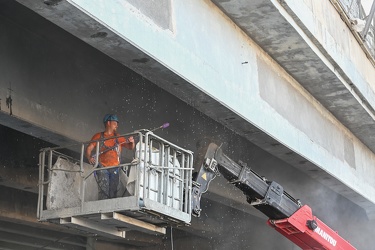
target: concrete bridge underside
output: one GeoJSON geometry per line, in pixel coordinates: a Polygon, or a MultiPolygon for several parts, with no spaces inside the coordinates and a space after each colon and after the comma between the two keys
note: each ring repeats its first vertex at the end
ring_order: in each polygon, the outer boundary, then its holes
{"type": "MultiPolygon", "coordinates": [[[[1,29],[0,60],[0,79],[2,139],[1,154],[5,156],[0,169],[3,193],[1,197],[1,231],[5,233],[0,242],[5,245],[4,249],[12,249],[20,235],[26,235],[31,242],[36,238],[40,247],[60,239],[53,226],[36,224],[32,209],[35,198],[37,169],[36,160],[18,160],[37,158],[35,145],[42,146],[52,144],[61,145],[88,140],[93,133],[102,129],[101,118],[107,112],[116,112],[124,122],[123,132],[144,128],[153,128],[168,120],[172,126],[159,134],[197,153],[200,144],[208,141],[223,142],[227,154],[250,164],[263,175],[282,184],[287,191],[311,206],[317,215],[360,249],[364,249],[375,240],[363,231],[371,232],[371,220],[375,213],[374,167],[374,115],[373,66],[355,39],[350,28],[344,23],[330,2],[298,1],[161,1],[145,4],[140,1],[26,1],[0,0],[1,29]],[[12,116],[4,103],[9,94],[13,95],[12,116]],[[37,226],[48,237],[44,239],[29,231],[37,226]],[[26,152],[17,154],[11,153],[30,144],[36,144],[26,152]],[[8,129],[10,128],[32,136],[32,138],[8,129]],[[3,145],[11,144],[13,151],[3,145]]],[[[245,203],[243,195],[222,180],[212,186],[204,202],[207,213],[201,219],[194,219],[190,228],[175,230],[176,244],[182,247],[186,242],[207,249],[200,244],[210,239],[214,249],[227,249],[229,245],[247,248],[251,244],[256,249],[272,249],[276,246],[293,250],[293,245],[264,225],[265,218],[245,203]]],[[[172,233],[168,232],[167,238],[149,237],[135,233],[124,245],[136,247],[162,248],[170,244],[172,233]]],[[[119,243],[80,236],[69,247],[77,249],[103,244],[114,246],[119,243]]],[[[70,237],[68,230],[63,236],[70,237]]]]}

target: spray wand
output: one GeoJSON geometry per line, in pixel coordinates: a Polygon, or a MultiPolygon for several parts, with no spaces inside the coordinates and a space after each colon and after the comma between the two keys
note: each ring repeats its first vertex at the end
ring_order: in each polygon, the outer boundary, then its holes
{"type": "Polygon", "coordinates": [[[168,122],[166,123],[165,123],[159,127],[153,128],[155,129],[149,130],[152,132],[159,129],[163,129],[169,127],[170,124],[168,122]]]}
{"type": "MultiPolygon", "coordinates": [[[[167,122],[162,125],[151,130],[145,129],[138,130],[138,131],[142,131],[142,130],[146,131],[150,131],[153,132],[157,130],[162,129],[169,127],[170,124],[167,122]]],[[[126,140],[123,142],[119,143],[116,145],[112,147],[106,149],[101,152],[99,152],[99,156],[100,155],[104,153],[114,149],[118,146],[123,144],[127,142],[127,140],[126,140]]],[[[91,156],[95,158],[96,158],[96,154],[95,154],[93,155],[91,156]]],[[[135,137],[139,136],[137,135],[135,136],[133,137],[135,137]]]]}

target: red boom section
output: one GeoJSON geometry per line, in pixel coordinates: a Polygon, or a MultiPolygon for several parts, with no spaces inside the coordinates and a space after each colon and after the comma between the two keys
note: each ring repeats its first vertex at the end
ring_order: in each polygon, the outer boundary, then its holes
{"type": "Polygon", "coordinates": [[[350,243],[339,236],[337,232],[334,231],[314,216],[313,217],[311,208],[306,205],[304,205],[291,216],[289,218],[276,220],[268,220],[268,224],[273,227],[279,232],[304,250],[329,250],[352,250],[357,249],[350,244],[350,243]]]}

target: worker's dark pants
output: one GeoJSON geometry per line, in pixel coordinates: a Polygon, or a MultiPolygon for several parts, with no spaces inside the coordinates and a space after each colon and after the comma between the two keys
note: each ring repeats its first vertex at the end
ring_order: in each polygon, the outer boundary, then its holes
{"type": "Polygon", "coordinates": [[[112,168],[107,170],[108,169],[101,170],[96,172],[99,193],[98,194],[98,199],[101,200],[106,199],[113,198],[117,197],[117,192],[119,181],[119,169],[117,168],[112,168]]]}

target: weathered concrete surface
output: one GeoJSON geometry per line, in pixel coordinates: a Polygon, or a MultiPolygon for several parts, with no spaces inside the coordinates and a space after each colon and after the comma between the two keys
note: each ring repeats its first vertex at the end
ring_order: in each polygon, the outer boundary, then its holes
{"type": "MultiPolygon", "coordinates": [[[[374,101],[374,68],[349,29],[329,1],[272,1],[272,5],[264,1],[215,1],[226,14],[253,39],[295,79],[344,125],[354,134],[344,132],[328,132],[336,130],[332,126],[341,127],[324,122],[314,111],[301,107],[298,111],[293,105],[289,106],[285,101],[279,99],[289,95],[279,91],[276,95],[268,95],[275,92],[264,91],[262,97],[280,114],[292,123],[298,130],[307,135],[314,144],[318,144],[335,158],[339,160],[338,164],[324,160],[314,160],[313,152],[298,151],[337,178],[337,172],[350,172],[352,168],[356,169],[356,173],[366,178],[373,170],[373,154],[366,147],[374,151],[374,101]],[[354,135],[360,140],[359,144],[352,142],[354,135]],[[340,170],[345,163],[348,167],[345,171],[340,170]]],[[[346,194],[349,199],[357,200],[356,195],[329,180],[323,182],[339,193],[346,194]]],[[[348,176],[341,179],[350,187],[358,191],[363,190],[370,191],[373,184],[369,177],[369,187],[354,185],[350,185],[352,178],[348,176]]],[[[307,150],[312,149],[311,145],[306,141],[307,150]]],[[[302,103],[297,98],[290,103],[302,103]]],[[[294,144],[281,140],[289,146],[294,144]]],[[[324,154],[319,152],[315,156],[324,154]]],[[[361,182],[360,177],[357,182],[361,182]]]]}
{"type": "MultiPolygon", "coordinates": [[[[68,34],[52,25],[38,16],[32,15],[23,8],[17,11],[10,9],[9,5],[5,5],[1,14],[4,40],[1,52],[5,61],[1,76],[5,83],[11,79],[13,92],[13,116],[9,116],[8,109],[4,105],[0,120],[5,125],[50,142],[60,145],[70,144],[72,140],[55,130],[68,131],[87,141],[95,131],[102,129],[101,118],[108,110],[118,113],[121,119],[120,128],[121,133],[144,127],[153,128],[167,121],[172,125],[166,130],[159,130],[158,134],[175,142],[179,145],[195,150],[197,142],[202,139],[222,143],[236,159],[243,159],[254,156],[262,158],[263,152],[224,127],[143,78],[68,34]],[[69,113],[72,109],[79,115],[72,119],[49,123],[49,119],[59,119],[56,110],[69,113]],[[83,118],[93,116],[91,132],[76,126],[83,118]],[[35,99],[39,102],[39,107],[56,102],[61,109],[52,106],[47,113],[43,107],[38,112],[34,108],[35,99]],[[21,118],[37,117],[41,115],[41,126],[21,118]],[[81,85],[80,92],[70,92],[65,89],[75,90],[76,85],[81,85]],[[89,89],[90,98],[81,101],[86,94],[85,89],[89,89]],[[54,75],[60,76],[55,84],[54,75]],[[245,146],[238,141],[247,142],[245,146]],[[75,64],[70,68],[65,65],[75,64]],[[17,74],[12,72],[22,72],[17,74]]],[[[189,231],[189,236],[209,238],[215,237],[216,244],[222,242],[216,236],[228,235],[231,228],[224,225],[233,218],[225,208],[226,219],[221,217],[222,206],[210,202],[207,206],[212,207],[215,213],[208,211],[202,218],[195,220],[189,231]]],[[[7,129],[1,135],[0,155],[19,160],[29,157],[37,157],[38,152],[30,152],[29,147],[44,147],[35,138],[21,139],[7,129]]],[[[211,186],[213,192],[221,196],[221,204],[239,207],[244,211],[248,220],[252,220],[248,210],[253,209],[246,202],[241,192],[230,186],[223,180],[211,186]],[[227,202],[225,197],[230,197],[231,201],[227,202]]],[[[24,178],[26,173],[15,163],[3,165],[7,168],[14,168],[13,174],[7,171],[5,178],[12,181],[20,176],[24,178]]],[[[268,231],[272,231],[271,237],[282,238],[264,224],[264,220],[258,220],[257,225],[268,231]]],[[[34,163],[26,166],[36,173],[37,162],[34,158],[34,163]]],[[[253,244],[262,244],[264,240],[252,238],[253,244]]],[[[3,84],[4,96],[3,103],[6,96],[7,84],[3,84]]],[[[291,243],[284,239],[282,244],[290,247],[291,243]]],[[[20,188],[26,183],[12,182],[20,188]]],[[[235,243],[235,235],[232,236],[231,244],[235,243]]],[[[273,166],[278,165],[279,160],[275,159],[273,166]]],[[[265,158],[271,157],[267,153],[265,158]]],[[[179,236],[175,233],[175,240],[179,236]]],[[[153,241],[152,237],[147,240],[153,241]]]]}
{"type": "MultiPolygon", "coordinates": [[[[162,26],[154,15],[147,18],[143,12],[125,3],[129,8],[125,27],[140,27],[139,40],[148,39],[150,44],[140,49],[74,8],[64,10],[65,2],[49,7],[35,0],[33,9],[59,24],[80,38],[140,73],[151,81],[142,78],[62,30],[56,31],[56,26],[30,14],[23,8],[12,9],[12,4],[1,5],[1,58],[0,91],[2,102],[1,123],[60,145],[76,140],[87,140],[96,131],[102,129],[101,118],[108,110],[118,113],[122,121],[121,132],[146,127],[155,127],[168,120],[172,125],[167,131],[160,131],[160,135],[194,151],[199,140],[204,139],[225,143],[226,151],[232,158],[255,164],[254,169],[269,178],[282,183],[285,189],[312,206],[317,215],[334,228],[343,228],[340,232],[358,247],[373,241],[370,235],[363,235],[362,231],[371,232],[371,226],[360,208],[316,182],[316,179],[352,199],[361,201],[360,197],[354,197],[351,189],[338,183],[323,170],[332,164],[336,175],[347,177],[363,171],[368,176],[372,174],[371,152],[350,132],[292,78],[210,2],[176,2],[172,14],[178,16],[171,26],[162,26]],[[13,117],[8,115],[9,110],[4,104],[10,86],[13,90],[13,117]],[[172,64],[164,65],[152,58],[153,47],[161,46],[158,56],[172,64]],[[157,84],[192,105],[185,105],[175,97],[151,84],[157,84]],[[195,86],[200,82],[205,89],[217,95],[215,99],[195,86]],[[251,144],[249,140],[280,158],[283,162],[251,144]],[[197,17],[197,23],[188,22],[187,17],[192,13],[197,17]],[[296,146],[289,149],[277,140],[296,146]],[[197,109],[203,111],[221,124],[200,113],[197,109]],[[255,126],[262,126],[268,133],[264,133],[255,126]],[[181,72],[175,74],[174,64],[181,72]],[[295,168],[310,174],[310,178],[295,168]],[[291,117],[291,112],[300,115],[291,117]],[[200,44],[206,40],[211,44],[200,44]],[[306,154],[301,156],[293,152],[306,154]]],[[[242,194],[222,180],[211,186],[215,201],[220,197],[231,206],[246,208],[242,194]]],[[[236,212],[218,209],[217,213],[205,215],[211,218],[223,218],[221,225],[226,226],[236,212]]],[[[263,220],[255,225],[259,234],[276,237],[277,233],[269,234],[263,220]]],[[[238,233],[231,226],[222,234],[232,238],[228,243],[235,244],[238,233]]],[[[257,218],[253,218],[239,228],[241,233],[257,218]]],[[[207,220],[208,228],[219,225],[207,220]]],[[[271,245],[280,242],[286,243],[278,238],[271,245]]],[[[358,185],[358,180],[354,178],[353,184],[358,185]]]]}
{"type": "MultiPolygon", "coordinates": [[[[375,174],[373,153],[367,146],[371,148],[373,120],[353,96],[344,84],[347,79],[360,81],[356,88],[362,91],[363,85],[371,87],[362,75],[362,69],[344,76],[339,74],[357,63],[342,65],[342,71],[335,71],[323,53],[316,49],[316,44],[308,40],[304,30],[297,26],[276,1],[217,1],[221,8],[263,48],[273,57],[268,55],[209,1],[176,1],[172,3],[171,18],[173,25],[161,25],[160,22],[170,23],[170,19],[149,14],[146,6],[133,6],[131,2],[115,1],[93,1],[75,0],[70,2],[84,12],[87,16],[64,1],[55,6],[47,6],[42,3],[19,1],[55,23],[161,86],[258,145],[310,175],[365,208],[371,218],[374,209],[375,195],[375,181],[369,177],[375,174]],[[289,149],[302,156],[288,157],[289,149]],[[299,164],[304,158],[314,164],[299,164]],[[98,36],[98,32],[106,32],[106,38],[98,36]],[[316,175],[317,166],[324,171],[316,175]],[[282,143],[277,144],[273,138],[282,143]]],[[[360,92],[360,96],[371,105],[372,91],[360,92]]],[[[331,12],[335,22],[339,22],[339,17],[333,7],[324,9],[331,12]]],[[[334,36],[321,46],[333,43],[341,44],[341,40],[334,36]]],[[[66,116],[65,123],[80,115],[73,112],[66,116]]],[[[91,122],[86,118],[79,127],[86,130],[91,122]]],[[[58,129],[73,138],[81,138],[76,133],[58,129]]],[[[374,70],[367,61],[368,76],[372,75],[374,70]]],[[[332,61],[339,60],[333,51],[329,51],[332,61]]],[[[60,121],[51,117],[47,124],[51,125],[60,121]]],[[[41,120],[40,114],[36,112],[34,118],[41,120]]],[[[345,33],[351,34],[346,26],[345,33]]],[[[318,40],[322,34],[317,31],[318,40]]]]}

